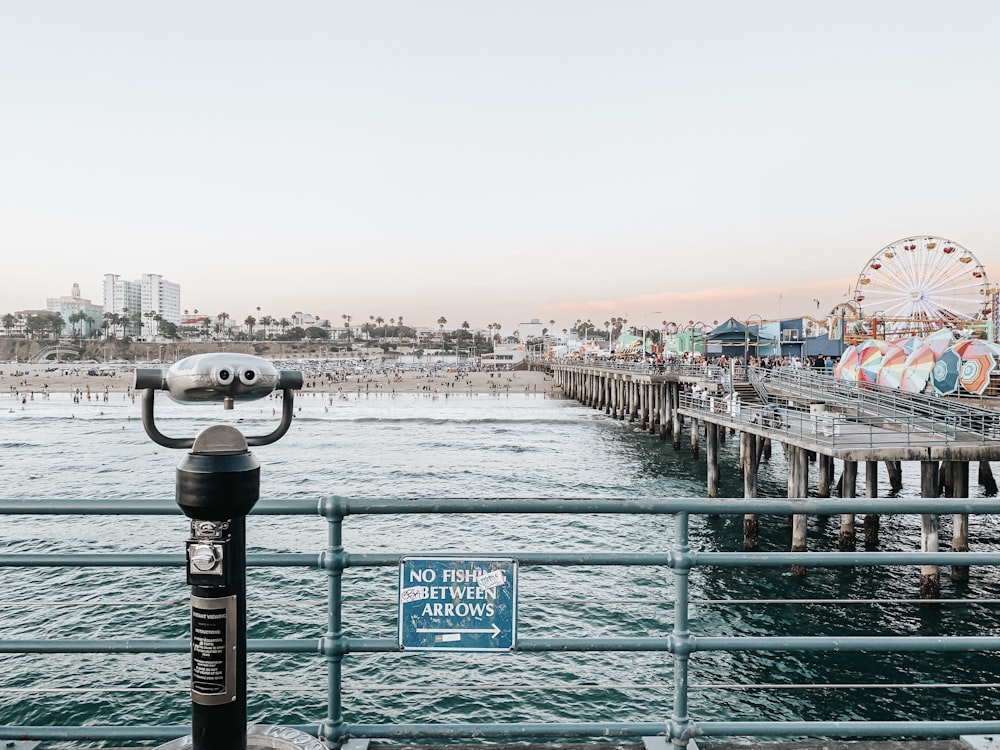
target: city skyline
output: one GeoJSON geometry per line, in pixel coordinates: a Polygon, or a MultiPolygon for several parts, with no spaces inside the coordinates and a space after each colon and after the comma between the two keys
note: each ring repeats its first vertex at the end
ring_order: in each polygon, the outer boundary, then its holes
{"type": "Polygon", "coordinates": [[[847,297],[870,258],[897,239],[930,235],[950,239],[974,253],[994,282],[1000,280],[994,229],[997,99],[988,95],[1000,55],[991,37],[1000,7],[984,0],[959,2],[711,3],[512,2],[497,6],[441,0],[249,7],[232,1],[147,6],[108,0],[85,4],[10,5],[0,26],[0,60],[19,74],[8,82],[0,186],[0,233],[10,266],[0,280],[0,309],[35,309],[76,282],[96,302],[106,272],[133,278],[148,270],[182,285],[182,308],[234,316],[306,312],[339,324],[342,315],[404,317],[409,324],[518,322],[626,319],[714,320],[824,315],[847,297]]]}

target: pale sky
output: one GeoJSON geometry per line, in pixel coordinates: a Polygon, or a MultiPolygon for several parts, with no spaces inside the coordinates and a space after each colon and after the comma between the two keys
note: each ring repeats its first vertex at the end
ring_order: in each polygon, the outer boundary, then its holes
{"type": "Polygon", "coordinates": [[[159,273],[182,287],[182,309],[282,317],[299,310],[332,320],[404,317],[410,325],[501,323],[505,332],[534,317],[564,328],[577,319],[703,320],[825,313],[842,299],[872,256],[900,238],[922,234],[948,238],[973,252],[999,282],[997,218],[1000,213],[1000,1],[543,0],[165,1],[0,0],[0,243],[0,314],[43,305],[79,282],[83,296],[101,304],[103,274],[159,273]]]}

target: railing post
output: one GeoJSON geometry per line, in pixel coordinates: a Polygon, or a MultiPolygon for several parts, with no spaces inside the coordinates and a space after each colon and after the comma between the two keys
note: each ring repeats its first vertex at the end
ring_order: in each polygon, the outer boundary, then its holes
{"type": "Polygon", "coordinates": [[[327,661],[328,700],[326,720],[321,729],[321,739],[338,747],[341,743],[344,721],[342,707],[342,666],[344,651],[342,588],[345,553],[343,546],[343,513],[335,508],[324,512],[328,525],[328,544],[325,556],[325,566],[328,577],[328,614],[327,631],[324,641],[324,649],[327,661]]]}
{"type": "Polygon", "coordinates": [[[687,747],[693,728],[688,712],[688,678],[689,660],[693,647],[689,626],[689,573],[691,562],[688,542],[689,532],[689,513],[681,511],[675,515],[675,542],[672,567],[675,588],[674,623],[671,636],[674,665],[674,704],[669,729],[669,737],[675,750],[680,750],[687,747]]]}

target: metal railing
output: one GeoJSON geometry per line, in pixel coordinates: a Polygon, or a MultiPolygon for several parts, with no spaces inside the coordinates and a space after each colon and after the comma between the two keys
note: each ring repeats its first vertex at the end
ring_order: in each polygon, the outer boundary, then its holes
{"type": "MultiPolygon", "coordinates": [[[[350,738],[424,739],[538,739],[658,737],[680,749],[693,737],[937,737],[1000,732],[1000,720],[894,721],[800,721],[752,720],[718,721],[690,715],[691,665],[705,654],[749,652],[914,652],[919,654],[1000,651],[1000,635],[900,634],[884,636],[790,635],[743,636],[693,633],[688,613],[693,602],[688,574],[700,568],[734,569],[803,566],[820,567],[950,565],[1000,566],[1000,552],[723,552],[698,550],[689,538],[691,515],[870,514],[873,505],[865,500],[556,499],[325,499],[262,500],[251,515],[321,516],[329,527],[326,548],[315,552],[260,553],[247,555],[250,567],[304,568],[326,572],[327,631],[319,638],[249,639],[250,653],[313,654],[326,661],[327,712],[323,720],[291,726],[338,745],[350,738]],[[610,551],[551,551],[551,539],[539,540],[550,551],[502,553],[526,568],[581,566],[646,566],[670,572],[673,581],[672,620],[663,619],[662,631],[647,637],[518,637],[512,649],[518,654],[630,652],[663,653],[671,656],[673,673],[663,686],[673,691],[671,713],[628,722],[595,721],[568,723],[352,723],[350,706],[344,702],[343,662],[358,655],[399,653],[397,639],[345,635],[343,587],[352,585],[351,574],[358,569],[398,567],[406,554],[427,554],[432,551],[355,552],[344,548],[344,525],[352,516],[438,516],[444,514],[557,514],[581,517],[596,514],[673,517],[673,541],[654,551],[619,552],[622,540],[602,539],[610,551]]],[[[142,654],[187,652],[187,639],[140,638],[136,633],[114,638],[1,639],[0,654],[142,654]]],[[[179,514],[174,502],[166,500],[0,500],[0,516],[163,516],[179,514]]],[[[0,554],[0,568],[183,567],[183,554],[15,552],[0,554]]],[[[75,740],[167,740],[187,734],[187,726],[5,726],[0,726],[0,739],[75,740]]],[[[879,499],[878,514],[1000,514],[1000,501],[961,499],[879,499]]],[[[473,554],[480,557],[490,542],[484,538],[473,554]]],[[[851,685],[851,689],[880,687],[876,685],[851,685]]]]}
{"type": "Polygon", "coordinates": [[[874,384],[841,380],[815,371],[784,368],[766,371],[754,368],[753,374],[768,392],[772,401],[777,396],[797,399],[805,403],[812,401],[825,403],[833,409],[853,418],[884,418],[918,422],[939,423],[956,434],[969,433],[977,439],[988,440],[1000,440],[1000,415],[997,411],[940,397],[908,393],[874,384]]]}
{"type": "Polygon", "coordinates": [[[730,399],[701,394],[681,393],[678,402],[679,407],[692,415],[702,414],[714,422],[743,430],[759,427],[777,431],[771,435],[830,450],[847,449],[885,449],[925,447],[947,444],[960,444],[966,446],[982,446],[997,445],[992,428],[986,426],[981,430],[970,430],[968,421],[960,415],[927,416],[903,413],[884,416],[874,416],[837,411],[835,402],[825,402],[823,407],[834,407],[823,411],[811,412],[800,407],[778,406],[781,401],[772,394],[769,404],[764,406],[741,404],[734,407],[730,399]]]}

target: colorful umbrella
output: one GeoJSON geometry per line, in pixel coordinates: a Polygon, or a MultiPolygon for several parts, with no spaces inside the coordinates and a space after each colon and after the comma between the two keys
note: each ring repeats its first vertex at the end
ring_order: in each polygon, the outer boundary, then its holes
{"type": "Polygon", "coordinates": [[[950,347],[955,343],[955,339],[952,330],[945,328],[934,332],[924,337],[923,341],[923,345],[931,348],[936,354],[939,357],[950,347]]]}
{"type": "Polygon", "coordinates": [[[889,341],[889,348],[902,348],[906,353],[908,355],[925,343],[922,338],[918,336],[910,336],[905,338],[897,339],[889,341]]]}
{"type": "Polygon", "coordinates": [[[982,339],[966,339],[955,344],[950,348],[960,356],[962,363],[960,367],[959,382],[963,389],[973,394],[980,395],[985,391],[990,382],[991,374],[997,367],[997,361],[1000,354],[1000,346],[982,339]]]}
{"type": "Polygon", "coordinates": [[[904,347],[893,341],[883,355],[876,382],[880,385],[893,388],[900,388],[902,379],[905,369],[908,353],[904,347]]]}
{"type": "Polygon", "coordinates": [[[845,349],[837,363],[834,370],[835,377],[846,381],[853,381],[857,380],[858,360],[857,346],[851,345],[845,349]]]}
{"type": "Polygon", "coordinates": [[[959,373],[959,382],[964,390],[977,395],[981,395],[989,384],[991,374],[997,366],[997,361],[992,353],[983,353],[967,358],[963,358],[959,373]]]}
{"type": "Polygon", "coordinates": [[[936,392],[940,395],[947,395],[958,391],[959,375],[962,363],[961,357],[954,349],[948,348],[938,359],[931,372],[931,381],[936,392]]]}
{"type": "Polygon", "coordinates": [[[862,382],[875,383],[883,360],[883,355],[889,345],[883,340],[869,339],[858,345],[858,358],[857,381],[862,382]]]}
{"type": "Polygon", "coordinates": [[[1000,346],[983,339],[967,339],[954,344],[951,348],[955,350],[963,360],[984,354],[996,356],[1000,353],[1000,346]]]}
{"type": "Polygon", "coordinates": [[[929,346],[920,346],[906,358],[903,375],[899,387],[906,392],[917,393],[923,392],[928,382],[932,370],[937,360],[937,354],[929,346]]]}

